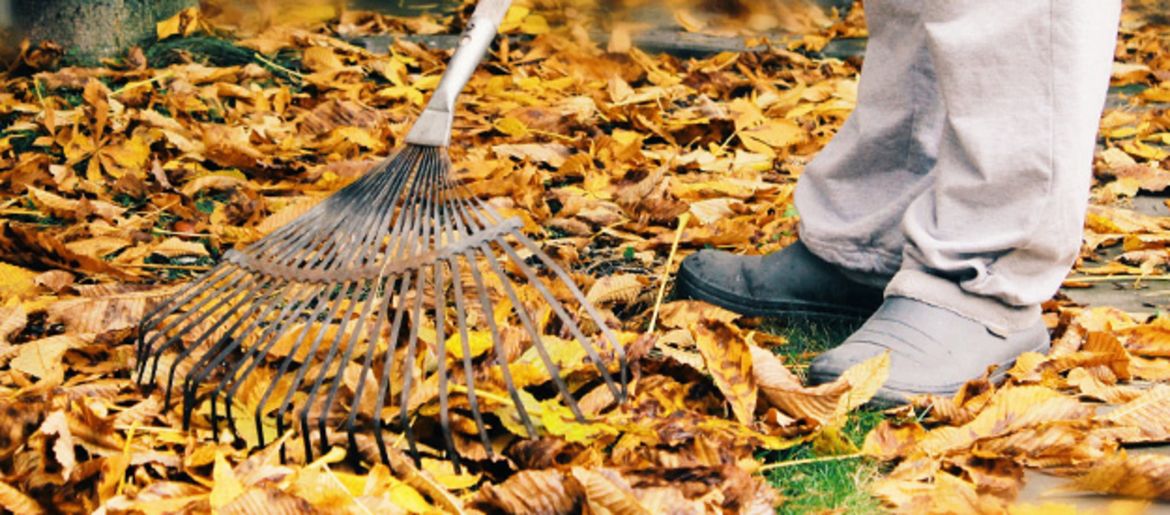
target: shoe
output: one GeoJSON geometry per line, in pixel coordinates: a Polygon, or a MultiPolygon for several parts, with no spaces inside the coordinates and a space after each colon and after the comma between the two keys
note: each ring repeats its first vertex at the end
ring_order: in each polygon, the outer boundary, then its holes
{"type": "Polygon", "coordinates": [[[800,241],[781,250],[764,256],[743,256],[721,251],[702,250],[687,257],[681,264],[676,283],[676,293],[681,297],[705,301],[743,315],[786,318],[821,317],[863,319],[871,314],[881,305],[883,292],[881,287],[862,284],[847,277],[835,266],[814,255],[800,241]]]}
{"type": "Polygon", "coordinates": [[[1048,332],[1040,317],[1025,329],[1003,336],[993,333],[981,323],[951,311],[908,298],[892,296],[854,333],[841,344],[815,358],[807,373],[812,384],[830,383],[852,366],[884,352],[890,352],[890,370],[888,379],[870,404],[883,407],[905,404],[911,396],[926,394],[949,396],[954,394],[968,381],[982,377],[992,364],[997,367],[990,376],[993,383],[1001,381],[1018,356],[1025,352],[1046,352],[1051,341],[1048,332]]]}

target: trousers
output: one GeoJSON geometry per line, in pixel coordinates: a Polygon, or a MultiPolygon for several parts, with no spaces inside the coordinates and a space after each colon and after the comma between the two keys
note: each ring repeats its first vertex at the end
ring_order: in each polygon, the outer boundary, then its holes
{"type": "Polygon", "coordinates": [[[1036,322],[1041,302],[1053,296],[1078,255],[1090,186],[1092,158],[1112,64],[1120,10],[1120,0],[867,0],[864,7],[870,34],[858,86],[858,104],[838,132],[799,176],[794,198],[800,218],[800,238],[812,252],[855,276],[887,284],[885,294],[907,297],[950,310],[983,323],[994,332],[1005,334],[1036,322]]]}

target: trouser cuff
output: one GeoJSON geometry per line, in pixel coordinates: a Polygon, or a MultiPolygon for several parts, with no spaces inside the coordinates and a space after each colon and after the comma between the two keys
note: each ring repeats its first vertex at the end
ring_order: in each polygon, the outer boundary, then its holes
{"type": "Polygon", "coordinates": [[[896,273],[885,290],[885,297],[896,296],[905,297],[948,310],[983,324],[992,332],[1001,336],[1024,329],[1035,323],[1042,313],[1039,305],[1023,306],[1011,306],[991,297],[981,296],[965,291],[956,282],[916,269],[904,269],[896,273]]]}

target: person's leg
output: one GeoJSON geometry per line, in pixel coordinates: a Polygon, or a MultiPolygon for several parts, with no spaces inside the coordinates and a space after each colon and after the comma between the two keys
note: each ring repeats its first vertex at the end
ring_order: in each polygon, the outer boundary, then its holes
{"type": "Polygon", "coordinates": [[[1038,304],[1054,294],[1077,256],[1090,184],[1092,154],[1112,62],[1120,5],[1119,0],[981,0],[934,0],[924,5],[924,22],[946,112],[944,135],[938,158],[936,179],[930,190],[912,203],[901,224],[907,239],[903,266],[886,292],[951,309],[1003,332],[1027,326],[1039,313],[1038,304]]]}
{"type": "Polygon", "coordinates": [[[929,185],[929,176],[941,131],[942,111],[926,44],[926,33],[917,12],[926,0],[869,0],[865,7],[870,34],[860,80],[858,105],[828,146],[807,166],[798,183],[795,201],[801,217],[800,242],[768,256],[743,256],[721,251],[703,250],[686,258],[680,268],[676,289],[680,295],[704,300],[744,314],[776,316],[832,314],[866,317],[880,305],[884,286],[900,264],[905,240],[898,227],[907,205],[929,185]]]}
{"type": "Polygon", "coordinates": [[[932,184],[930,173],[936,161],[944,114],[920,10],[932,0],[869,0],[865,6],[869,37],[859,85],[857,106],[835,136],[807,167],[799,180],[795,194],[796,208],[801,217],[800,238],[814,254],[844,269],[864,274],[884,284],[901,266],[905,238],[899,227],[908,205],[932,184]]]}
{"type": "Polygon", "coordinates": [[[818,357],[810,368],[810,377],[819,382],[833,379],[851,365],[885,351],[891,352],[891,376],[877,398],[895,403],[914,393],[949,394],[996,364],[1001,372],[1022,352],[1047,348],[1048,335],[1040,318],[1039,303],[1054,294],[1077,254],[1087,199],[1095,134],[1108,83],[1120,6],[1119,0],[982,0],[932,0],[923,4],[922,17],[945,111],[943,136],[930,187],[912,201],[901,223],[906,240],[903,264],[887,287],[884,305],[844,344],[818,357]]]}

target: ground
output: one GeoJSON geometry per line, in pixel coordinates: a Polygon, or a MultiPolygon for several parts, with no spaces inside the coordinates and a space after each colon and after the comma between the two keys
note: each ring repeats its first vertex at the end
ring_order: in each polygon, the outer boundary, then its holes
{"type": "MultiPolygon", "coordinates": [[[[1169,224],[1163,195],[1170,184],[1170,37],[1160,2],[1128,2],[1118,41],[1109,106],[1103,115],[1082,255],[1060,293],[1043,307],[1055,342],[1049,355],[1025,354],[1001,386],[976,379],[954,398],[916,398],[911,406],[881,412],[864,406],[885,378],[889,360],[875,357],[829,385],[806,386],[802,375],[812,357],[848,334],[850,324],[750,319],[669,294],[680,258],[705,247],[764,254],[794,242],[799,217],[790,200],[796,179],[853,108],[866,34],[862,7],[832,13],[804,3],[654,5],[533,0],[512,6],[495,48],[461,95],[450,152],[456,194],[429,196],[439,187],[419,180],[422,198],[482,199],[523,234],[493,239],[490,247],[417,253],[405,266],[387,250],[469,241],[447,226],[408,244],[387,235],[369,240],[378,274],[338,285],[326,280],[277,281],[249,290],[249,273],[232,256],[315,208],[356,224],[367,207],[405,221],[408,204],[322,201],[341,188],[399,176],[378,164],[396,151],[436,83],[471,4],[396,17],[303,0],[294,2],[205,2],[157,25],[158,41],[94,67],[72,66],[66,51],[50,43],[30,43],[0,76],[0,409],[0,505],[13,512],[315,511],[376,512],[640,513],[901,512],[1073,513],[1088,505],[1070,496],[1037,498],[1037,486],[1103,495],[1109,510],[1127,514],[1169,497],[1170,458],[1148,448],[1170,441],[1170,322],[1164,316],[1169,224]],[[211,285],[157,325],[138,323],[185,284],[211,285]],[[625,402],[602,379],[620,373],[619,344],[629,366],[625,402]],[[521,242],[527,237],[568,272],[563,278],[521,242]],[[329,404],[314,402],[312,379],[337,388],[329,404]],[[231,412],[213,392],[218,379],[236,389],[231,412]],[[226,349],[217,366],[193,366],[210,349],[226,349]],[[300,416],[329,431],[301,433],[300,416]],[[264,347],[256,367],[233,368],[264,347]],[[584,310],[571,285],[598,310],[584,310]],[[182,381],[196,369],[207,372],[204,380],[182,381]]],[[[340,251],[352,225],[319,230],[321,255],[340,251]]]]}

